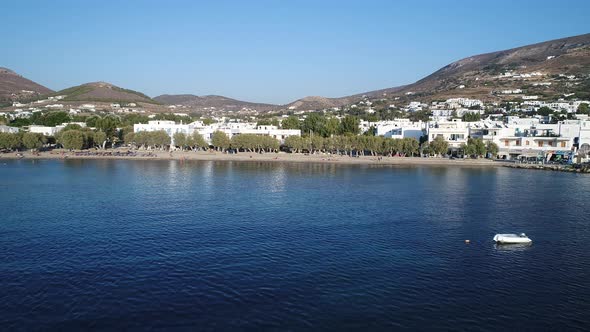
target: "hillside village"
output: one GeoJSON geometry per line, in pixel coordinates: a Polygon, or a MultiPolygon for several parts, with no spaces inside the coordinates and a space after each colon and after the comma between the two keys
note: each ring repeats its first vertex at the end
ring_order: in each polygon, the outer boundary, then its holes
{"type": "MultiPolygon", "coordinates": [[[[105,137],[111,146],[133,145],[125,140],[125,134],[144,132],[165,132],[169,138],[165,145],[171,148],[182,148],[174,142],[179,133],[189,136],[199,133],[210,146],[216,145],[213,139],[216,132],[223,132],[229,139],[241,135],[269,136],[276,140],[288,151],[299,150],[318,153],[332,152],[325,141],[309,148],[291,146],[289,136],[304,137],[323,136],[325,140],[340,135],[416,140],[417,154],[424,156],[443,155],[459,157],[469,156],[465,147],[477,140],[488,146],[492,144],[498,147],[478,154],[506,160],[531,159],[547,161],[584,162],[590,152],[590,121],[588,117],[590,100],[564,99],[546,101],[523,94],[522,90],[512,91],[502,91],[503,94],[521,94],[521,102],[487,103],[481,100],[461,97],[427,103],[414,101],[401,105],[390,104],[384,105],[385,100],[365,97],[357,103],[344,107],[319,110],[285,110],[261,114],[255,111],[217,116],[214,112],[204,115],[187,113],[182,106],[169,106],[170,112],[150,114],[135,103],[112,103],[100,109],[94,104],[82,104],[76,108],[65,109],[60,102],[66,97],[58,95],[26,104],[14,102],[14,110],[0,112],[5,124],[0,127],[1,132],[15,134],[21,132],[35,133],[48,137],[44,141],[59,144],[59,140],[52,139],[70,125],[96,131],[105,131],[96,125],[97,119],[111,119],[116,126],[110,137],[105,137]],[[336,122],[336,129],[345,121],[353,123],[357,128],[344,132],[338,129],[323,131],[315,121],[324,124],[331,119],[336,122]],[[65,122],[50,126],[27,122],[52,114],[60,114],[65,122]],[[428,147],[440,139],[445,142],[445,150],[435,152],[428,147]],[[124,121],[128,127],[121,127],[124,121]],[[316,128],[317,132],[308,128],[316,128]]],[[[365,147],[355,147],[355,153],[364,153],[365,147]]],[[[97,146],[106,146],[103,142],[97,146]]],[[[2,146],[6,150],[12,147],[2,146]]]]}

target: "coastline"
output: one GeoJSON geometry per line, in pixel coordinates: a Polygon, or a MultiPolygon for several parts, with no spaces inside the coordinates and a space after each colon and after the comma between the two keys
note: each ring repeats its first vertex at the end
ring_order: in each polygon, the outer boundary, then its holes
{"type": "Polygon", "coordinates": [[[353,165],[388,165],[429,166],[456,166],[479,167],[502,167],[506,163],[484,159],[458,159],[436,158],[404,157],[388,157],[366,156],[354,157],[323,154],[310,155],[285,153],[257,153],[241,152],[237,154],[229,154],[220,152],[190,151],[138,151],[136,156],[126,155],[128,149],[116,149],[103,151],[91,151],[95,153],[119,153],[119,155],[88,155],[60,150],[46,151],[37,153],[25,152],[0,154],[0,160],[13,160],[18,159],[35,160],[52,159],[61,160],[65,159],[126,160],[164,160],[197,161],[229,161],[252,162],[281,162],[304,163],[319,163],[353,165]]]}

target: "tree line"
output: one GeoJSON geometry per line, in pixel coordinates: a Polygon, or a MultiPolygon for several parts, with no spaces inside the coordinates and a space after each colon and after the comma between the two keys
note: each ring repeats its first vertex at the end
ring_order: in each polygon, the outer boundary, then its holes
{"type": "Polygon", "coordinates": [[[82,128],[78,125],[70,124],[55,135],[56,143],[60,144],[64,149],[73,150],[78,150],[92,148],[100,148],[104,149],[106,147],[106,143],[108,139],[106,133],[100,130],[93,130],[87,127],[82,128]]]}
{"type": "Polygon", "coordinates": [[[234,152],[244,151],[245,152],[277,152],[280,147],[280,142],[276,139],[272,137],[252,134],[245,134],[233,135],[231,140],[228,135],[221,131],[215,131],[211,137],[211,146],[218,151],[226,151],[231,150],[234,152]]]}
{"type": "Polygon", "coordinates": [[[365,155],[367,152],[372,155],[398,155],[413,156],[418,154],[420,150],[420,145],[417,139],[411,138],[396,139],[379,136],[362,136],[340,135],[329,137],[324,137],[315,135],[306,137],[296,136],[290,136],[285,139],[284,146],[293,152],[298,153],[306,152],[310,153],[325,152],[348,155],[365,155]]]}
{"type": "Polygon", "coordinates": [[[48,141],[47,137],[41,134],[37,133],[26,132],[10,133],[6,133],[0,132],[0,149],[7,150],[12,150],[10,151],[25,149],[34,150],[42,148],[48,141]]]}
{"type": "Polygon", "coordinates": [[[477,157],[483,157],[488,153],[493,156],[497,155],[499,151],[499,147],[493,142],[489,141],[486,143],[480,138],[468,138],[467,144],[462,144],[460,148],[466,156],[477,157]]]}

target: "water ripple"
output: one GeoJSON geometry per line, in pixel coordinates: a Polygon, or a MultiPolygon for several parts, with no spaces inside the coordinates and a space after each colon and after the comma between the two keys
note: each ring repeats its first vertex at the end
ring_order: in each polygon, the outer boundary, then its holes
{"type": "Polygon", "coordinates": [[[566,206],[583,206],[590,195],[590,178],[564,173],[525,172],[506,169],[418,168],[255,163],[92,161],[9,161],[3,168],[4,181],[0,193],[3,215],[0,225],[0,313],[0,326],[8,330],[58,330],[87,329],[110,330],[351,330],[355,329],[524,330],[586,329],[589,324],[590,229],[585,215],[566,206]],[[495,233],[525,231],[535,239],[532,246],[495,246],[490,240],[495,233]],[[576,186],[563,186],[575,179],[576,186]]]}

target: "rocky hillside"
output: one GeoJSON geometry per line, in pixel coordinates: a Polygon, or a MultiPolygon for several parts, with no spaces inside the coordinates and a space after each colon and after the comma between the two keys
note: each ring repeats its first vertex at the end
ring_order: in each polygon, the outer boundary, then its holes
{"type": "Polygon", "coordinates": [[[35,99],[44,94],[49,94],[53,91],[39,84],[21,76],[9,69],[0,67],[0,104],[10,103],[13,101],[25,101],[35,99]]]}
{"type": "Polygon", "coordinates": [[[283,107],[292,110],[311,110],[324,109],[338,107],[358,101],[360,99],[360,95],[358,96],[353,96],[338,98],[329,98],[318,96],[309,96],[295,101],[283,107]]]}
{"type": "MultiPolygon", "coordinates": [[[[576,36],[548,41],[507,50],[472,56],[452,63],[442,68],[430,75],[414,83],[406,86],[369,92],[365,94],[378,97],[384,93],[403,95],[410,94],[431,99],[442,99],[454,96],[461,96],[483,98],[493,98],[495,91],[531,87],[547,81],[559,81],[559,77],[575,76],[579,80],[583,80],[590,75],[590,34],[576,36]]],[[[530,93],[543,94],[559,94],[566,90],[563,85],[558,82],[547,89],[533,89],[530,93]]]]}

